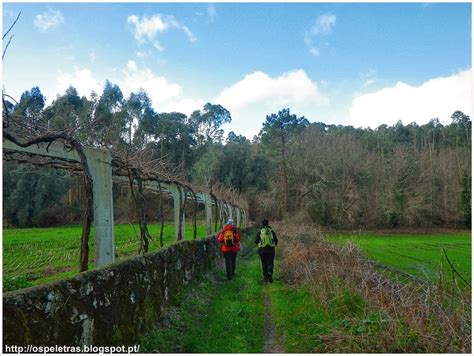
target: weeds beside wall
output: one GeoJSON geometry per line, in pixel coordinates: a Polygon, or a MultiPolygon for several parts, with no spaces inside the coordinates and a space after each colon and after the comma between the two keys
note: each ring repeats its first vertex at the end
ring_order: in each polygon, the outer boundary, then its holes
{"type": "Polygon", "coordinates": [[[75,277],[45,285],[7,293],[3,297],[3,345],[121,345],[134,344],[138,336],[144,334],[156,325],[169,307],[179,304],[182,293],[188,284],[216,266],[219,262],[219,249],[215,236],[191,241],[183,241],[154,253],[144,255],[81,274],[75,277]]]}
{"type": "Polygon", "coordinates": [[[471,297],[470,290],[463,290],[441,280],[436,284],[423,284],[391,278],[377,269],[362,256],[357,246],[353,244],[337,245],[327,242],[317,229],[309,225],[293,226],[289,223],[279,225],[277,229],[282,237],[279,244],[282,258],[280,269],[286,282],[297,286],[306,285],[318,305],[322,305],[329,315],[339,318],[341,314],[350,322],[366,324],[365,331],[337,328],[324,335],[319,335],[322,348],[312,352],[331,352],[352,353],[369,352],[412,353],[416,352],[433,353],[468,353],[471,349],[471,297]]]}

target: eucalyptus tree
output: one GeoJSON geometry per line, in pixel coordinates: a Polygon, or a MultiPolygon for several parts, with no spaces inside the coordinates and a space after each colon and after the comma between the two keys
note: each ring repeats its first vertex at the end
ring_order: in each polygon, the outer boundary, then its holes
{"type": "Polygon", "coordinates": [[[137,93],[131,93],[128,99],[124,103],[124,109],[126,113],[123,124],[122,137],[129,150],[133,148],[139,148],[143,142],[140,138],[140,132],[137,131],[139,127],[145,125],[150,122],[152,122],[156,114],[152,107],[152,103],[146,92],[142,89],[137,93]]]}
{"type": "Polygon", "coordinates": [[[197,110],[192,113],[189,119],[189,123],[193,130],[198,147],[201,147],[209,143],[222,142],[224,132],[221,126],[226,123],[230,123],[232,119],[229,111],[222,106],[217,104],[206,103],[204,106],[202,111],[197,110]]]}
{"type": "Polygon", "coordinates": [[[14,107],[13,114],[16,115],[21,116],[22,120],[33,123],[42,123],[43,115],[43,110],[45,105],[46,99],[42,93],[38,86],[36,86],[29,91],[25,91],[21,96],[19,103],[14,107]]]}
{"type": "Polygon", "coordinates": [[[282,207],[284,212],[290,211],[290,190],[288,182],[288,166],[290,157],[288,155],[288,145],[309,125],[309,121],[304,117],[298,117],[294,114],[290,114],[290,109],[284,109],[275,114],[268,115],[259,134],[263,146],[279,167],[279,179],[281,186],[282,195],[281,200],[282,207]]]}
{"type": "Polygon", "coordinates": [[[93,115],[94,127],[94,143],[99,146],[109,148],[121,148],[124,144],[124,135],[127,130],[127,114],[123,94],[119,87],[107,80],[102,94],[98,99],[93,115]]]}
{"type": "Polygon", "coordinates": [[[88,138],[90,135],[91,128],[89,127],[91,124],[91,108],[92,104],[85,96],[81,97],[79,96],[77,91],[74,87],[70,86],[63,95],[58,95],[51,105],[44,110],[44,115],[48,128],[52,130],[77,129],[74,134],[79,140],[85,143],[88,143],[88,138]]]}

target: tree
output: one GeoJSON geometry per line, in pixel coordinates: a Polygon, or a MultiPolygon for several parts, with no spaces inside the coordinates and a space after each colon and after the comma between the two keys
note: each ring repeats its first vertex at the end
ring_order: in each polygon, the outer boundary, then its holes
{"type": "Polygon", "coordinates": [[[192,167],[190,175],[194,184],[203,185],[212,189],[212,186],[219,182],[219,173],[221,169],[221,165],[223,154],[222,147],[218,144],[208,145],[206,152],[202,154],[192,167]]]}
{"type": "Polygon", "coordinates": [[[192,113],[189,119],[189,124],[192,126],[196,140],[199,146],[202,146],[208,143],[218,142],[222,142],[224,131],[220,128],[223,124],[231,122],[231,115],[229,111],[220,105],[215,105],[210,103],[206,103],[202,111],[197,110],[192,113]]]}
{"type": "MultiPolygon", "coordinates": [[[[45,119],[47,123],[47,127],[54,130],[62,130],[62,129],[79,127],[87,124],[91,121],[89,108],[90,104],[86,97],[79,97],[77,90],[71,86],[66,90],[65,94],[56,98],[51,105],[44,110],[45,119]]],[[[81,129],[76,134],[80,136],[81,129]]],[[[87,135],[85,132],[83,136],[87,135]]]]}
{"type": "Polygon", "coordinates": [[[159,147],[160,157],[167,157],[169,161],[174,163],[176,166],[180,166],[184,173],[185,169],[191,165],[193,160],[193,154],[192,149],[195,143],[193,135],[193,129],[187,123],[187,116],[178,112],[173,112],[171,113],[162,113],[158,114],[155,129],[156,146],[159,147]]]}
{"type": "Polygon", "coordinates": [[[259,134],[261,137],[261,141],[265,148],[276,161],[279,166],[280,170],[279,174],[280,178],[282,194],[282,205],[285,212],[290,210],[290,200],[288,180],[288,147],[289,143],[296,135],[300,133],[309,125],[309,121],[303,117],[297,117],[295,114],[291,115],[289,109],[284,109],[275,114],[268,115],[259,134]]]}
{"type": "Polygon", "coordinates": [[[16,115],[21,116],[24,120],[29,121],[33,123],[39,123],[42,118],[43,109],[45,104],[45,98],[41,92],[38,86],[31,88],[31,91],[26,91],[21,95],[20,102],[16,106],[13,113],[16,115]]]}
{"type": "Polygon", "coordinates": [[[9,164],[4,164],[3,170],[4,184],[3,194],[4,208],[4,215],[9,222],[15,226],[33,226],[38,224],[40,217],[46,214],[49,207],[60,202],[62,198],[72,184],[73,179],[62,171],[49,168],[38,168],[28,164],[19,165],[9,164]]]}
{"type": "Polygon", "coordinates": [[[143,137],[140,137],[140,132],[137,132],[138,127],[145,125],[153,121],[156,114],[155,113],[151,105],[151,101],[147,94],[144,90],[141,90],[137,93],[131,93],[128,99],[124,104],[124,108],[127,114],[124,119],[125,128],[122,132],[124,140],[130,151],[133,145],[137,145],[140,147],[143,143],[143,137]]]}
{"type": "Polygon", "coordinates": [[[471,207],[472,205],[471,200],[472,194],[471,179],[471,175],[467,172],[465,172],[462,177],[461,185],[462,189],[461,196],[461,205],[463,212],[465,225],[470,228],[472,224],[471,217],[471,207]]]}
{"type": "Polygon", "coordinates": [[[119,87],[108,81],[106,83],[103,92],[98,101],[94,111],[94,140],[96,145],[109,148],[119,148],[123,147],[124,143],[123,137],[127,130],[127,113],[124,109],[124,102],[123,95],[119,87]]]}
{"type": "Polygon", "coordinates": [[[447,127],[450,132],[450,138],[451,144],[456,147],[460,147],[472,144],[471,143],[471,123],[470,116],[466,115],[462,111],[457,111],[452,114],[451,119],[452,117],[452,123],[447,127]]]}

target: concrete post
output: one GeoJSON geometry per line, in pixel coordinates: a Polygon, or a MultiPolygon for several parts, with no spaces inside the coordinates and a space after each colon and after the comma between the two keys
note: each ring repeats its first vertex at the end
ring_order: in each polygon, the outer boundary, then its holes
{"type": "Polygon", "coordinates": [[[241,219],[241,210],[240,208],[236,208],[236,223],[239,228],[241,227],[242,220],[241,219]]]}
{"type": "Polygon", "coordinates": [[[115,258],[114,241],[114,228],[113,205],[111,153],[109,151],[105,151],[85,148],[84,151],[86,155],[89,168],[93,182],[94,233],[95,253],[95,265],[98,267],[114,262],[115,258]]]}
{"type": "Polygon", "coordinates": [[[224,223],[225,216],[224,213],[224,206],[225,204],[223,202],[219,201],[219,230],[222,230],[224,223]]]}
{"type": "Polygon", "coordinates": [[[233,218],[232,211],[232,206],[227,203],[225,203],[226,219],[224,220],[228,220],[229,218],[233,218]]]}
{"type": "Polygon", "coordinates": [[[210,196],[206,195],[205,196],[205,206],[206,226],[206,232],[209,237],[212,233],[212,201],[210,196]]]}
{"type": "Polygon", "coordinates": [[[175,234],[177,241],[185,239],[185,212],[183,208],[185,196],[184,193],[184,189],[175,184],[170,184],[169,188],[171,193],[173,197],[174,205],[174,212],[175,234]],[[180,213],[182,216],[182,220],[181,233],[180,230],[180,223],[179,225],[180,213]]]}

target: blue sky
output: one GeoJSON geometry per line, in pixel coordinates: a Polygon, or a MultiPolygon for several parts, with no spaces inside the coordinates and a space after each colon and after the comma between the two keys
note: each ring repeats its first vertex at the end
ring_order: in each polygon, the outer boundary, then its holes
{"type": "Polygon", "coordinates": [[[251,137],[259,131],[266,115],[287,107],[295,114],[306,117],[311,121],[367,127],[375,127],[383,123],[392,124],[400,119],[405,123],[415,121],[421,124],[436,116],[447,123],[452,112],[459,109],[471,115],[471,3],[419,3],[298,3],[172,3],[3,3],[3,32],[9,27],[18,12],[23,12],[13,32],[15,36],[3,62],[3,89],[18,100],[23,91],[38,85],[50,102],[70,85],[76,86],[81,94],[89,96],[92,89],[100,94],[106,79],[118,84],[126,96],[142,87],[147,91],[157,111],[180,111],[188,115],[208,102],[220,104],[230,110],[234,121],[223,128],[251,137]]]}

